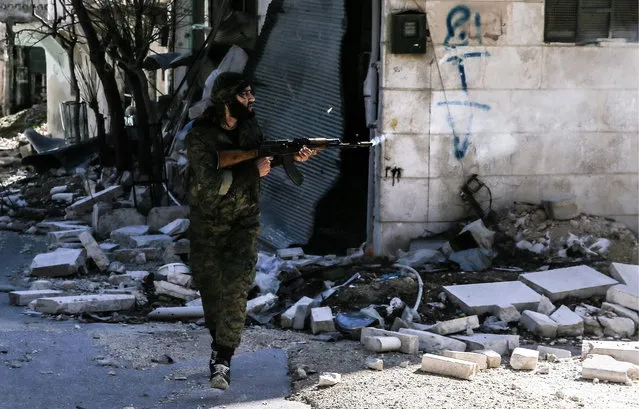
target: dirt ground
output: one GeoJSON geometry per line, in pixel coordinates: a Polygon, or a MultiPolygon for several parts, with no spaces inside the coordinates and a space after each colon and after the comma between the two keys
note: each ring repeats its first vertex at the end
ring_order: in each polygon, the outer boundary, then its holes
{"type": "MultiPolygon", "coordinates": [[[[279,348],[288,352],[290,373],[294,379],[297,368],[303,368],[308,373],[306,378],[293,381],[291,399],[308,404],[314,409],[387,408],[408,409],[430,407],[458,409],[469,408],[503,408],[560,409],[574,408],[613,409],[635,408],[639,389],[639,381],[630,385],[599,383],[581,379],[581,364],[578,358],[552,363],[539,362],[550,367],[549,374],[512,370],[504,360],[501,367],[479,372],[471,382],[420,372],[420,355],[407,355],[399,353],[377,354],[364,350],[359,343],[351,340],[328,342],[317,340],[310,333],[257,327],[247,327],[238,353],[253,351],[264,348],[279,348]],[[342,375],[342,383],[326,388],[317,387],[321,372],[336,372],[342,375]],[[365,363],[367,357],[378,357],[384,360],[384,371],[367,370],[365,363]]],[[[111,360],[140,370],[161,364],[165,354],[177,361],[201,356],[204,366],[208,355],[209,336],[205,329],[188,324],[170,324],[156,323],[143,326],[125,326],[123,330],[94,333],[95,342],[105,346],[111,360]]],[[[556,346],[572,350],[574,355],[580,351],[580,340],[570,340],[565,344],[556,346]]],[[[536,346],[521,344],[531,348],[536,346]]]]}

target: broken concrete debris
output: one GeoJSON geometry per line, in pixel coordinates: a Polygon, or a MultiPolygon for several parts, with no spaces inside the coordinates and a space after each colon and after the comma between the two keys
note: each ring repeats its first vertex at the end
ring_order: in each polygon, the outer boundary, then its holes
{"type": "Polygon", "coordinates": [[[513,369],[520,370],[527,370],[534,371],[537,366],[539,355],[539,351],[523,348],[515,348],[510,358],[510,364],[513,369]]]}
{"type": "Polygon", "coordinates": [[[576,217],[580,214],[575,195],[565,195],[563,196],[554,196],[543,199],[542,201],[546,214],[549,219],[562,220],[569,220],[576,217]]]}
{"type": "Polygon", "coordinates": [[[605,295],[608,289],[613,285],[618,284],[617,281],[599,272],[588,266],[583,265],[573,267],[521,274],[519,277],[521,281],[528,285],[536,291],[546,296],[553,302],[561,300],[567,297],[588,298],[597,295],[605,295]]]}
{"type": "Polygon", "coordinates": [[[30,266],[30,274],[33,276],[41,276],[54,277],[69,276],[77,273],[84,265],[85,261],[84,250],[76,249],[59,249],[52,252],[37,255],[32,262],[30,266]]]}
{"type": "Polygon", "coordinates": [[[632,384],[630,379],[639,379],[639,367],[628,362],[621,362],[610,356],[604,355],[590,355],[582,362],[582,377],[586,379],[596,379],[613,382],[628,384],[632,384]]]}
{"type": "Polygon", "coordinates": [[[605,355],[610,356],[617,360],[632,363],[639,366],[639,342],[600,341],[596,340],[586,340],[582,343],[581,360],[585,359],[589,355],[605,355]]]}
{"type": "Polygon", "coordinates": [[[425,354],[422,356],[421,371],[425,372],[454,377],[462,379],[471,380],[477,372],[477,364],[475,363],[453,358],[429,354],[425,354]]]}
{"type": "Polygon", "coordinates": [[[445,351],[441,351],[441,355],[445,357],[453,358],[461,360],[470,362],[474,362],[477,366],[477,370],[483,370],[488,368],[488,359],[486,355],[473,352],[466,352],[443,350],[445,351]]]}

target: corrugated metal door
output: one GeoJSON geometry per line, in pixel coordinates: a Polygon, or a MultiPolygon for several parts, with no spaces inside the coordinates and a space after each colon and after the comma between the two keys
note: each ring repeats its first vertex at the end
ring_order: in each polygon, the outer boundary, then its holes
{"type": "MultiPolygon", "coordinates": [[[[302,137],[315,137],[342,138],[344,130],[340,60],[341,47],[345,29],[344,0],[274,0],[271,4],[259,39],[255,56],[247,69],[253,80],[256,93],[256,114],[267,139],[276,139],[302,137]]],[[[306,178],[302,186],[293,185],[282,168],[273,170],[262,182],[262,227],[261,240],[276,248],[284,248],[294,244],[306,244],[313,230],[314,210],[318,202],[331,188],[339,176],[339,151],[327,150],[305,163],[296,164],[306,178]]]]}

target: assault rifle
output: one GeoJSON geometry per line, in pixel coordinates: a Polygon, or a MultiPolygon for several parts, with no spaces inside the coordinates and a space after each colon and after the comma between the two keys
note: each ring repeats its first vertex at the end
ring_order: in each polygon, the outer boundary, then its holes
{"type": "Polygon", "coordinates": [[[305,146],[310,149],[318,150],[322,150],[330,148],[349,149],[360,148],[368,148],[372,146],[372,142],[367,142],[345,143],[336,138],[331,139],[327,138],[293,138],[295,139],[272,140],[264,141],[258,149],[246,151],[240,150],[223,151],[219,152],[219,167],[224,168],[247,160],[271,156],[281,156],[282,160],[282,164],[288,176],[295,184],[300,185],[303,183],[303,176],[294,164],[293,155],[297,153],[305,146]]]}

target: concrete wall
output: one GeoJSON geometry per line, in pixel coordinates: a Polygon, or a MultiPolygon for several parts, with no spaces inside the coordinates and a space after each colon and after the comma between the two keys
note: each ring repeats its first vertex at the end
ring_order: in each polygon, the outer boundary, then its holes
{"type": "Polygon", "coordinates": [[[583,212],[614,217],[637,231],[639,208],[638,129],[639,54],[637,44],[608,44],[601,47],[543,43],[544,3],[540,1],[466,1],[385,0],[384,10],[381,137],[381,162],[376,170],[377,194],[373,244],[376,252],[391,253],[408,245],[410,239],[448,228],[452,222],[474,214],[460,198],[459,189],[470,174],[475,173],[492,189],[494,208],[504,208],[516,201],[539,203],[544,195],[574,193],[583,212]],[[389,13],[418,8],[426,12],[432,40],[425,55],[395,55],[389,51],[389,13]],[[403,168],[401,180],[394,183],[387,167],[403,168]],[[449,35],[447,18],[453,28],[449,35]],[[462,58],[463,68],[457,62],[462,58]]]}

